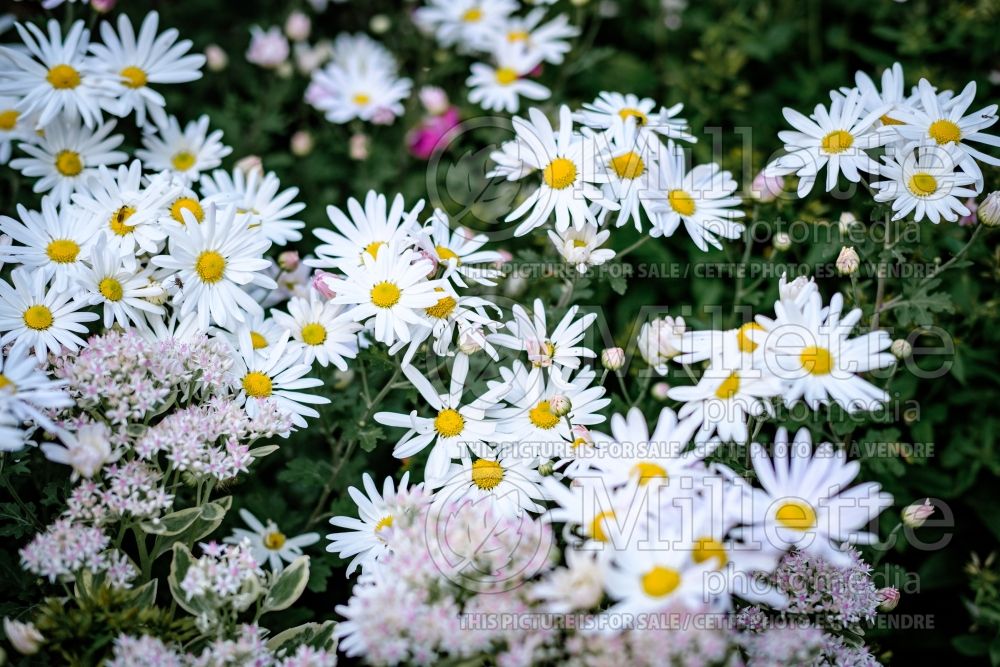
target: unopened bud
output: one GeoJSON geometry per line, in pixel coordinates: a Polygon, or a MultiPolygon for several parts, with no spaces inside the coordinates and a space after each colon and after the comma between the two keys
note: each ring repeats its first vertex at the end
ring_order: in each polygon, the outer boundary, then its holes
{"type": "Polygon", "coordinates": [[[651,388],[651,395],[658,400],[663,401],[667,400],[670,386],[667,382],[656,382],[651,388]]]}
{"type": "Polygon", "coordinates": [[[876,598],[879,602],[878,609],[883,612],[889,612],[895,609],[900,599],[900,591],[894,587],[885,587],[876,591],[876,598]]]}
{"type": "Polygon", "coordinates": [[[288,38],[294,41],[303,41],[309,38],[311,30],[311,20],[306,14],[300,11],[293,11],[288,17],[284,25],[284,31],[288,38]]]}
{"type": "Polygon", "coordinates": [[[923,526],[926,521],[934,512],[936,508],[930,503],[929,498],[922,503],[916,502],[906,507],[902,512],[902,521],[907,527],[916,528],[923,526]]]}
{"type": "Polygon", "coordinates": [[[856,216],[849,212],[843,212],[839,219],[839,227],[841,234],[846,235],[850,232],[851,228],[856,224],[857,220],[856,216]]]}
{"type": "Polygon", "coordinates": [[[792,245],[791,237],[786,232],[777,232],[773,238],[773,247],[779,251],[786,251],[790,249],[792,245]]]}
{"type": "Polygon", "coordinates": [[[418,95],[421,103],[428,112],[433,115],[439,115],[445,112],[450,106],[448,95],[442,88],[434,86],[424,86],[419,91],[418,95]]]}
{"type": "Polygon", "coordinates": [[[242,158],[236,162],[235,167],[237,170],[242,171],[245,175],[249,176],[253,173],[257,173],[258,176],[263,176],[263,167],[261,158],[256,155],[249,155],[242,158]]]}
{"type": "Polygon", "coordinates": [[[842,275],[850,276],[856,273],[860,265],[860,259],[857,253],[853,247],[844,246],[841,250],[836,262],[837,271],[842,275]]]}
{"type": "Polygon", "coordinates": [[[26,623],[10,619],[5,617],[3,621],[4,632],[8,640],[14,648],[16,650],[23,655],[32,655],[38,652],[44,641],[44,637],[32,623],[26,623]]]}
{"type": "Polygon", "coordinates": [[[900,360],[908,358],[912,353],[912,345],[904,339],[896,339],[891,343],[890,350],[891,354],[900,360]]]}
{"type": "Polygon", "coordinates": [[[368,138],[365,134],[357,133],[350,137],[349,142],[349,155],[351,159],[358,161],[362,161],[367,159],[369,155],[368,138]]]}
{"type": "Polygon", "coordinates": [[[751,196],[755,199],[763,203],[769,203],[775,201],[783,190],[785,183],[783,176],[778,175],[772,176],[767,176],[764,171],[760,171],[754,178],[751,185],[751,196]]]}
{"type": "Polygon", "coordinates": [[[311,281],[311,284],[314,289],[325,298],[331,299],[337,295],[335,289],[339,280],[335,275],[321,270],[314,271],[311,281]]]}
{"type": "Polygon", "coordinates": [[[609,370],[614,371],[620,370],[624,366],[625,356],[624,352],[621,347],[605,348],[601,354],[602,365],[609,370]]]}
{"type": "Polygon", "coordinates": [[[374,34],[383,34],[389,31],[392,25],[391,19],[386,14],[376,14],[370,18],[369,27],[374,34]]]}
{"type": "Polygon", "coordinates": [[[540,464],[538,468],[538,472],[541,476],[545,477],[553,475],[555,469],[554,464],[551,460],[547,460],[540,464]]]}
{"type": "Polygon", "coordinates": [[[308,131],[300,130],[293,134],[290,141],[290,149],[293,154],[298,157],[304,157],[311,153],[315,144],[313,137],[308,131]]]}
{"type": "Polygon", "coordinates": [[[206,64],[208,69],[213,72],[219,72],[225,70],[228,65],[228,56],[225,50],[216,44],[211,44],[206,47],[204,53],[206,60],[206,64]]]}
{"type": "Polygon", "coordinates": [[[554,395],[549,400],[549,406],[551,411],[555,416],[560,417],[566,416],[571,411],[572,407],[570,399],[564,395],[554,395]]]}
{"type": "Polygon", "coordinates": [[[977,213],[980,222],[984,225],[990,227],[1000,226],[1000,191],[995,191],[991,193],[979,204],[977,213]]]}
{"type": "Polygon", "coordinates": [[[286,272],[291,272],[296,270],[300,264],[300,257],[298,251],[284,251],[279,254],[277,262],[279,267],[286,272]]]}

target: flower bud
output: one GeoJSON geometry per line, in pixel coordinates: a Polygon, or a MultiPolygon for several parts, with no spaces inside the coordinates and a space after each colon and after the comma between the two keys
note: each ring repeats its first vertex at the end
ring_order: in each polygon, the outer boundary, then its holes
{"type": "Polygon", "coordinates": [[[601,354],[602,365],[607,369],[613,371],[618,371],[623,367],[625,359],[624,351],[621,347],[605,348],[601,354]]]}
{"type": "Polygon", "coordinates": [[[764,171],[760,171],[754,178],[751,185],[751,197],[763,203],[769,203],[775,201],[783,190],[785,184],[784,177],[779,175],[771,176],[767,176],[764,171]]]}
{"type": "Polygon", "coordinates": [[[279,254],[277,262],[282,271],[291,272],[296,270],[300,264],[300,257],[298,251],[284,251],[279,254]]]}
{"type": "Polygon", "coordinates": [[[885,612],[889,612],[895,609],[900,598],[900,591],[894,587],[886,587],[876,590],[876,598],[879,602],[878,607],[879,611],[885,612]]]}
{"type": "Polygon", "coordinates": [[[249,176],[253,173],[257,173],[258,176],[263,176],[264,171],[261,158],[256,155],[249,155],[242,158],[236,162],[235,167],[237,170],[242,171],[245,175],[249,176]]]}
{"type": "Polygon", "coordinates": [[[91,6],[97,13],[106,13],[112,10],[117,3],[117,0],[91,0],[91,6]]]}
{"type": "Polygon", "coordinates": [[[251,34],[251,42],[245,54],[245,58],[249,63],[270,69],[276,69],[288,59],[290,52],[289,44],[279,28],[274,26],[265,31],[258,26],[252,26],[250,30],[251,34]]]}
{"type": "Polygon", "coordinates": [[[551,476],[554,472],[555,469],[554,464],[551,460],[546,460],[538,466],[538,474],[544,477],[551,476]]]}
{"type": "Polygon", "coordinates": [[[442,88],[435,86],[424,86],[420,88],[418,95],[421,103],[429,114],[435,115],[439,115],[448,110],[450,105],[448,95],[442,88]]]}
{"type": "Polygon", "coordinates": [[[362,133],[354,133],[349,140],[349,155],[351,159],[358,161],[363,161],[367,159],[369,155],[369,141],[367,136],[362,133]]]}
{"type": "Polygon", "coordinates": [[[548,401],[551,412],[558,417],[563,417],[569,414],[572,408],[572,405],[570,399],[564,395],[553,395],[548,401]]]}
{"type": "Polygon", "coordinates": [[[308,39],[311,31],[311,20],[306,14],[300,11],[293,11],[288,17],[284,25],[284,31],[288,38],[294,41],[304,41],[308,39]]]}
{"type": "Polygon", "coordinates": [[[321,295],[327,299],[331,299],[335,297],[336,293],[335,289],[339,280],[335,275],[321,270],[316,270],[313,275],[311,281],[311,286],[321,295]]]}
{"type": "Polygon", "coordinates": [[[26,623],[10,619],[5,617],[3,621],[4,633],[14,649],[23,655],[33,655],[38,652],[44,641],[44,637],[32,623],[26,623]]]}
{"type": "Polygon", "coordinates": [[[662,374],[666,373],[665,362],[680,353],[680,348],[681,337],[685,331],[685,324],[683,318],[664,317],[656,319],[643,325],[638,336],[639,351],[644,360],[662,374]]]}
{"type": "Polygon", "coordinates": [[[926,521],[934,512],[936,508],[930,503],[929,498],[922,503],[916,502],[906,507],[902,512],[902,521],[907,527],[916,528],[923,526],[926,521]]]}
{"type": "Polygon", "coordinates": [[[855,274],[860,266],[860,259],[857,253],[853,247],[845,246],[841,250],[836,262],[836,268],[839,274],[847,276],[855,274]]]}
{"type": "Polygon", "coordinates": [[[786,251],[790,249],[792,245],[791,237],[786,232],[779,232],[774,235],[772,243],[774,248],[779,251],[786,251]]]}
{"type": "Polygon", "coordinates": [[[211,44],[206,47],[204,53],[206,60],[207,68],[213,72],[220,72],[226,69],[228,65],[228,55],[221,47],[215,44],[211,44]]]}
{"type": "Polygon", "coordinates": [[[650,391],[652,396],[658,400],[663,401],[667,400],[670,386],[667,382],[658,382],[653,384],[650,391]]]}
{"type": "Polygon", "coordinates": [[[301,129],[293,134],[290,141],[290,149],[293,154],[298,157],[303,157],[308,155],[312,152],[315,142],[310,132],[301,129]]]}
{"type": "Polygon", "coordinates": [[[912,353],[912,345],[904,339],[896,339],[891,343],[890,350],[891,354],[900,360],[908,358],[912,353]]]}
{"type": "Polygon", "coordinates": [[[843,212],[839,219],[839,229],[842,235],[846,235],[848,234],[857,221],[857,219],[851,212],[843,212]]]}
{"type": "Polygon", "coordinates": [[[369,23],[369,27],[372,32],[377,35],[383,34],[387,32],[391,29],[392,25],[391,19],[386,14],[377,14],[372,16],[369,23]]]}
{"type": "Polygon", "coordinates": [[[977,212],[980,223],[991,228],[1000,225],[1000,191],[995,191],[991,193],[979,204],[977,212]]]}

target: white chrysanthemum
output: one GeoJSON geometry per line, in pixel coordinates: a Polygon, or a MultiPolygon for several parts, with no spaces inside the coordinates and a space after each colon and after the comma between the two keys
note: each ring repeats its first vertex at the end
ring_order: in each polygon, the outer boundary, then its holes
{"type": "Polygon", "coordinates": [[[442,506],[447,503],[469,501],[481,508],[483,503],[493,507],[503,516],[515,516],[524,511],[541,512],[544,507],[535,501],[544,500],[545,496],[541,484],[542,478],[529,462],[517,456],[505,455],[502,449],[494,451],[488,446],[476,452],[478,457],[474,459],[466,453],[460,463],[452,464],[446,473],[443,484],[435,495],[435,502],[442,506]]]}
{"type": "Polygon", "coordinates": [[[483,63],[472,63],[471,74],[466,81],[469,102],[480,106],[486,110],[516,113],[520,107],[520,97],[535,101],[548,99],[552,91],[527,77],[539,64],[542,58],[538,54],[529,52],[522,43],[501,42],[493,52],[495,66],[483,63]]]}
{"type": "Polygon", "coordinates": [[[87,344],[78,334],[87,334],[88,330],[84,323],[98,320],[98,314],[80,310],[86,305],[74,298],[75,291],[59,290],[47,285],[41,272],[29,272],[20,267],[11,273],[12,285],[0,278],[0,332],[5,332],[0,339],[0,346],[13,342],[15,346],[31,349],[40,363],[44,363],[48,354],[61,354],[64,349],[74,351],[87,344]]]}
{"type": "Polygon", "coordinates": [[[386,196],[370,191],[365,195],[364,204],[353,198],[348,199],[347,208],[350,218],[338,207],[328,206],[326,212],[336,231],[322,228],[313,229],[313,233],[323,243],[316,248],[316,258],[305,259],[305,264],[318,268],[340,268],[346,265],[353,266],[361,265],[365,254],[375,258],[383,246],[388,245],[401,248],[410,244],[409,236],[419,230],[417,217],[425,204],[422,199],[407,213],[402,195],[397,194],[388,210],[386,196]]]}
{"type": "Polygon", "coordinates": [[[73,197],[73,202],[98,225],[98,231],[106,231],[108,244],[124,255],[132,255],[144,253],[154,254],[161,249],[167,234],[160,221],[179,194],[180,188],[172,183],[168,174],[164,173],[144,179],[141,162],[134,160],[129,166],[121,165],[115,171],[102,167],[88,179],[73,197]]]}
{"type": "Polygon", "coordinates": [[[172,28],[157,35],[159,14],[152,10],[143,20],[137,36],[126,14],[119,14],[116,33],[111,21],[103,22],[100,30],[103,44],[91,44],[90,51],[94,57],[90,62],[112,82],[115,102],[113,112],[123,117],[135,111],[137,125],[142,128],[146,123],[148,114],[151,120],[161,125],[166,122],[164,97],[149,84],[173,84],[194,81],[201,77],[200,69],[205,61],[205,55],[188,53],[193,45],[190,40],[178,40],[179,32],[172,28]]]}
{"type": "Polygon", "coordinates": [[[239,515],[250,529],[235,527],[231,536],[226,537],[223,541],[229,544],[241,544],[245,540],[249,542],[252,555],[259,565],[269,564],[271,572],[281,572],[285,562],[290,563],[302,555],[302,549],[319,541],[320,535],[314,532],[306,533],[293,537],[289,537],[279,529],[276,523],[269,519],[266,525],[246,509],[239,509],[239,515]]]}
{"type": "Polygon", "coordinates": [[[6,355],[0,356],[0,404],[3,410],[9,411],[17,420],[32,420],[50,430],[54,430],[54,425],[46,415],[46,411],[62,409],[74,405],[73,401],[64,389],[68,381],[50,379],[39,366],[36,358],[29,355],[28,348],[21,346],[13,346],[6,355]]]}
{"type": "Polygon", "coordinates": [[[426,320],[424,309],[435,305],[440,298],[436,288],[446,288],[447,284],[444,280],[428,280],[427,276],[434,267],[430,261],[421,258],[414,252],[391,245],[379,249],[375,258],[366,252],[362,256],[363,262],[361,266],[344,265],[345,280],[339,284],[333,303],[354,305],[351,314],[356,322],[372,321],[375,340],[391,346],[397,339],[408,342],[411,338],[411,326],[424,324],[426,320]]]}
{"type": "Polygon", "coordinates": [[[750,534],[756,540],[780,549],[795,548],[831,561],[835,564],[848,564],[851,558],[841,547],[845,544],[872,544],[878,539],[876,534],[864,531],[881,511],[893,504],[892,496],[882,491],[879,483],[869,482],[848,488],[857,475],[860,467],[857,461],[847,462],[844,448],[835,448],[829,443],[822,443],[813,448],[808,430],[800,429],[790,444],[786,429],[780,428],[776,433],[772,457],[757,443],[751,444],[751,457],[754,470],[763,490],[755,489],[747,501],[751,507],[744,509],[744,517],[750,517],[750,534]]]}
{"type": "Polygon", "coordinates": [[[959,149],[953,145],[940,146],[935,143],[920,145],[916,149],[897,147],[891,155],[883,156],[885,164],[880,169],[880,175],[890,179],[875,182],[871,185],[876,189],[875,200],[881,202],[890,201],[894,212],[893,219],[897,220],[912,214],[916,222],[926,217],[935,225],[943,219],[952,222],[972,213],[963,201],[976,195],[977,191],[973,187],[977,177],[960,169],[960,165],[965,163],[959,149]]]}
{"type": "Polygon", "coordinates": [[[487,51],[498,34],[502,34],[507,20],[518,8],[518,3],[514,0],[431,0],[427,4],[415,10],[413,17],[418,26],[434,33],[439,43],[444,47],[457,45],[467,50],[487,51]]]}
{"type": "Polygon", "coordinates": [[[510,334],[496,334],[491,337],[492,342],[507,348],[527,352],[529,360],[534,367],[549,367],[554,365],[569,369],[579,368],[583,359],[596,358],[596,352],[580,345],[584,338],[588,329],[597,319],[597,313],[585,313],[577,319],[579,306],[572,306],[549,334],[547,325],[545,307],[541,299],[535,299],[533,306],[533,312],[530,316],[518,303],[511,308],[515,319],[506,324],[510,334]]]}
{"type": "Polygon", "coordinates": [[[0,83],[0,93],[21,98],[16,108],[23,114],[38,114],[36,124],[48,131],[57,117],[81,118],[87,127],[92,127],[101,121],[101,109],[114,104],[110,80],[98,70],[97,64],[86,57],[90,34],[81,19],[74,22],[64,38],[57,20],[51,18],[47,24],[48,36],[37,25],[16,23],[16,28],[27,51],[18,50],[8,47],[0,47],[0,55],[5,61],[4,76],[0,83]]]}
{"type": "Polygon", "coordinates": [[[363,33],[350,34],[345,32],[337,35],[330,48],[330,60],[335,63],[357,68],[376,70],[383,70],[394,74],[398,68],[397,62],[391,52],[380,43],[363,33]]]}
{"type": "Polygon", "coordinates": [[[575,119],[584,126],[599,130],[609,129],[616,123],[633,117],[641,133],[652,136],[659,135],[669,139],[677,139],[690,142],[696,142],[696,138],[688,132],[687,121],[676,116],[684,109],[681,103],[668,108],[661,107],[656,111],[657,103],[649,98],[640,99],[634,94],[624,94],[613,92],[603,92],[591,103],[585,103],[582,110],[575,114],[575,119]]]}
{"type": "Polygon", "coordinates": [[[594,227],[589,225],[580,230],[570,228],[560,234],[548,229],[548,236],[558,252],[569,264],[574,265],[579,273],[584,274],[593,266],[599,266],[609,261],[615,257],[615,250],[600,247],[610,238],[610,230],[603,230],[599,231],[594,227]]]}
{"type": "Polygon", "coordinates": [[[355,59],[344,63],[331,62],[321,69],[314,71],[306,100],[323,113],[328,121],[339,124],[343,124],[355,119],[382,124],[389,124],[404,112],[402,101],[409,97],[413,82],[407,78],[401,78],[394,72],[381,67],[371,67],[355,59]]]}
{"type": "Polygon", "coordinates": [[[47,196],[42,199],[40,212],[29,210],[19,204],[17,208],[20,221],[7,217],[0,217],[0,232],[9,236],[19,245],[0,246],[0,257],[5,261],[21,264],[30,271],[39,273],[44,281],[52,281],[54,289],[72,291],[75,287],[75,280],[84,266],[84,261],[89,257],[96,235],[96,226],[93,220],[71,206],[58,206],[52,197],[47,196]]]}
{"type": "Polygon", "coordinates": [[[116,324],[126,329],[133,325],[142,328],[146,328],[146,317],[160,318],[165,314],[164,307],[153,302],[155,298],[165,296],[164,289],[141,265],[125,260],[114,247],[106,243],[106,235],[102,234],[85,267],[80,273],[77,282],[82,291],[81,299],[92,305],[100,305],[103,310],[103,323],[106,329],[116,324]]]}
{"type": "Polygon", "coordinates": [[[817,104],[810,118],[788,107],[783,109],[784,118],[794,127],[795,131],[781,131],[778,136],[784,143],[787,154],[770,163],[764,170],[765,176],[780,176],[794,173],[799,177],[798,196],[805,197],[812,189],[821,168],[826,167],[826,191],[833,190],[841,173],[850,181],[856,183],[861,179],[859,172],[878,173],[878,164],[864,151],[883,145],[895,136],[891,129],[877,129],[875,123],[893,107],[888,104],[867,110],[859,90],[853,89],[845,96],[836,94],[829,108],[817,104]]]}
{"type": "Polygon", "coordinates": [[[315,291],[311,289],[309,298],[293,297],[287,305],[288,313],[277,310],[271,312],[276,324],[291,332],[294,346],[302,351],[304,362],[310,364],[317,360],[324,367],[332,364],[341,370],[347,370],[347,360],[356,357],[358,350],[358,331],[362,328],[352,318],[350,311],[341,306],[322,299],[315,291]]]}
{"type": "Polygon", "coordinates": [[[232,148],[222,143],[222,130],[215,130],[209,133],[209,116],[203,115],[196,121],[189,122],[182,130],[176,117],[170,115],[164,124],[157,124],[155,133],[145,134],[142,139],[143,148],[136,151],[136,156],[140,158],[148,169],[158,171],[171,171],[185,184],[189,184],[197,180],[200,174],[218,167],[224,157],[232,153],[232,148]]]}
{"type": "Polygon", "coordinates": [[[497,39],[502,42],[523,44],[529,53],[536,56],[539,60],[558,65],[562,63],[572,47],[570,40],[578,36],[580,31],[576,26],[570,25],[568,17],[564,14],[557,15],[553,20],[543,23],[546,13],[545,8],[533,8],[526,16],[510,16],[506,21],[504,33],[497,39]]]}
{"type": "Polygon", "coordinates": [[[296,186],[280,192],[280,181],[272,171],[264,175],[256,170],[245,171],[237,168],[231,174],[223,170],[216,170],[210,175],[201,176],[200,190],[204,200],[200,204],[236,205],[239,216],[244,216],[250,228],[258,227],[271,242],[277,245],[285,245],[290,242],[302,240],[302,235],[298,230],[304,227],[305,223],[292,217],[304,209],[306,204],[293,201],[299,191],[296,186]]]}
{"type": "Polygon", "coordinates": [[[32,191],[39,193],[49,192],[61,202],[67,202],[75,190],[102,165],[113,165],[123,162],[128,158],[126,153],[114,150],[123,142],[123,136],[110,134],[116,125],[113,121],[98,124],[94,129],[85,127],[77,121],[63,120],[46,126],[44,135],[29,143],[21,143],[18,148],[29,156],[12,159],[9,165],[26,176],[37,178],[32,191]]]}
{"type": "Polygon", "coordinates": [[[247,229],[243,220],[237,220],[235,206],[220,210],[209,206],[204,222],[198,224],[191,214],[187,213],[187,224],[170,231],[167,254],[156,255],[150,261],[155,266],[170,270],[179,282],[179,288],[172,300],[183,318],[194,317],[203,331],[213,323],[225,327],[234,321],[244,322],[247,314],[262,313],[262,307],[241,288],[254,284],[274,290],[278,284],[264,273],[271,263],[262,257],[271,243],[255,230],[247,229]]]}
{"type": "MultiPolygon", "coordinates": [[[[865,112],[870,112],[888,108],[879,119],[882,126],[898,125],[903,123],[895,117],[896,109],[909,107],[913,102],[906,97],[903,72],[901,64],[897,62],[890,67],[883,70],[881,77],[881,91],[866,73],[858,71],[855,76],[856,87],[860,91],[863,108],[865,112]]],[[[850,93],[850,88],[841,89],[842,94],[846,95],[850,93]]]]}
{"type": "Polygon", "coordinates": [[[502,261],[502,256],[499,252],[481,249],[490,240],[486,234],[477,234],[464,227],[457,227],[451,231],[448,216],[439,209],[435,209],[423,228],[415,234],[418,247],[446,267],[442,277],[451,281],[456,287],[468,288],[465,278],[476,284],[491,286],[496,284],[494,280],[501,274],[500,269],[489,266],[502,261]]]}
{"type": "Polygon", "coordinates": [[[264,355],[268,355],[287,330],[276,323],[273,318],[269,318],[262,312],[258,314],[247,314],[246,322],[238,323],[231,323],[231,328],[218,331],[231,345],[235,349],[239,347],[242,336],[249,336],[252,349],[264,355]]]}

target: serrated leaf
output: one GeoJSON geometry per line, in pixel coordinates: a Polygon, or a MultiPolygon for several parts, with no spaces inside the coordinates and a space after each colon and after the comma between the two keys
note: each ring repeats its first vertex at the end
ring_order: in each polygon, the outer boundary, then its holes
{"type": "Polygon", "coordinates": [[[262,608],[262,613],[287,609],[301,596],[309,580],[309,556],[300,556],[279,574],[266,595],[262,608]]]}

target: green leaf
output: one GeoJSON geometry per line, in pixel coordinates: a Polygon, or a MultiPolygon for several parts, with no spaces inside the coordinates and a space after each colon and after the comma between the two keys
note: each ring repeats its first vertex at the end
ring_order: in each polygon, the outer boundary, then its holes
{"type": "Polygon", "coordinates": [[[277,445],[265,445],[251,449],[248,453],[255,458],[262,458],[277,451],[280,447],[277,445]]]}
{"type": "Polygon", "coordinates": [[[172,550],[173,554],[168,579],[169,589],[176,603],[182,608],[193,615],[199,615],[203,610],[196,600],[188,600],[186,595],[180,586],[193,562],[194,558],[190,550],[185,544],[175,543],[172,550]]]}
{"type": "Polygon", "coordinates": [[[612,290],[619,295],[623,295],[626,293],[628,285],[627,280],[624,275],[614,273],[609,276],[609,283],[612,290]]]}
{"type": "Polygon", "coordinates": [[[314,648],[333,651],[336,647],[336,640],[333,634],[336,624],[332,621],[326,621],[322,623],[308,623],[290,628],[276,635],[268,641],[267,648],[280,657],[286,656],[297,650],[299,646],[308,645],[314,648]]]}
{"type": "Polygon", "coordinates": [[[309,556],[300,556],[279,574],[266,595],[261,613],[286,609],[292,605],[302,594],[309,580],[309,556]]]}
{"type": "Polygon", "coordinates": [[[192,507],[170,513],[158,518],[141,522],[140,526],[147,534],[171,536],[179,534],[191,526],[201,515],[202,507],[192,507]]]}

